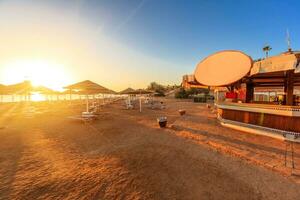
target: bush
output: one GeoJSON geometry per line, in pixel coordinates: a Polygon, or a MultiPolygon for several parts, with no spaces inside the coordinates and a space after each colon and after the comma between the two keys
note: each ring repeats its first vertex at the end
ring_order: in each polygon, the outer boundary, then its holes
{"type": "Polygon", "coordinates": [[[204,88],[191,88],[187,90],[183,89],[185,88],[180,88],[180,90],[176,93],[175,94],[175,98],[188,98],[192,96],[201,94],[205,96],[208,95],[209,91],[208,89],[204,88]]]}
{"type": "Polygon", "coordinates": [[[153,95],[159,97],[164,97],[165,96],[164,91],[158,90],[154,91],[157,92],[153,95]]]}
{"type": "Polygon", "coordinates": [[[156,93],[155,96],[165,96],[165,94],[164,94],[166,90],[165,86],[159,84],[155,82],[151,82],[147,89],[150,90],[154,91],[156,93]]]}
{"type": "Polygon", "coordinates": [[[180,88],[180,90],[176,93],[175,94],[175,98],[188,98],[189,96],[189,94],[187,92],[184,88],[180,88]]]}
{"type": "Polygon", "coordinates": [[[206,94],[210,93],[209,92],[209,90],[205,88],[192,88],[188,90],[189,95],[206,94]]]}
{"type": "Polygon", "coordinates": [[[214,99],[214,97],[208,94],[203,94],[201,95],[197,95],[193,96],[194,103],[195,102],[200,102],[205,103],[203,102],[213,101],[214,99]]]}

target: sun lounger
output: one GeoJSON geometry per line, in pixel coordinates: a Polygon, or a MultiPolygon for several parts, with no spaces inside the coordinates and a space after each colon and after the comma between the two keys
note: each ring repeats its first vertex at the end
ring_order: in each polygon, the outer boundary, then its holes
{"type": "Polygon", "coordinates": [[[92,112],[82,112],[82,114],[77,116],[73,116],[67,117],[70,119],[77,120],[85,122],[89,122],[97,119],[98,115],[92,112]]]}
{"type": "Polygon", "coordinates": [[[77,116],[71,116],[67,118],[78,121],[83,121],[81,122],[87,123],[95,120],[95,118],[86,118],[79,115],[77,116]]]}
{"type": "Polygon", "coordinates": [[[82,112],[82,115],[80,115],[84,118],[92,118],[97,117],[94,112],[82,112]]]}
{"type": "Polygon", "coordinates": [[[126,104],[126,109],[133,109],[135,107],[131,104],[126,104]]]}
{"type": "Polygon", "coordinates": [[[144,103],[147,104],[151,103],[150,98],[145,98],[144,103]]]}
{"type": "Polygon", "coordinates": [[[95,104],[89,107],[89,113],[95,114],[99,114],[100,110],[100,105],[99,104],[95,104]]]}
{"type": "Polygon", "coordinates": [[[151,102],[148,106],[148,108],[155,109],[161,109],[161,110],[166,108],[166,105],[162,102],[155,101],[151,102]]]}
{"type": "Polygon", "coordinates": [[[134,106],[131,101],[127,99],[126,101],[125,99],[125,105],[126,109],[133,109],[134,107],[134,106]]]}

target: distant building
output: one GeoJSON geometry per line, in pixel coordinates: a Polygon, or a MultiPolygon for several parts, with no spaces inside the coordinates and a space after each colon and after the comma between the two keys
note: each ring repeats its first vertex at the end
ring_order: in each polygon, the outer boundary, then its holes
{"type": "Polygon", "coordinates": [[[208,87],[201,84],[197,82],[193,74],[191,75],[184,75],[182,78],[182,86],[184,89],[197,88],[208,88],[208,87]]]}

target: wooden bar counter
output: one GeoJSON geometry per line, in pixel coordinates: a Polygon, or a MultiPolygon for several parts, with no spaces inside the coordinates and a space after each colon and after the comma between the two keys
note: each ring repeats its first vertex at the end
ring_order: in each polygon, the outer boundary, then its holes
{"type": "Polygon", "coordinates": [[[293,137],[293,139],[298,139],[300,142],[300,106],[269,105],[264,104],[236,103],[229,103],[225,102],[217,104],[218,112],[218,117],[220,121],[224,124],[230,124],[234,126],[238,126],[250,129],[261,132],[264,131],[268,132],[270,134],[274,133],[274,136],[289,137],[293,137]]]}

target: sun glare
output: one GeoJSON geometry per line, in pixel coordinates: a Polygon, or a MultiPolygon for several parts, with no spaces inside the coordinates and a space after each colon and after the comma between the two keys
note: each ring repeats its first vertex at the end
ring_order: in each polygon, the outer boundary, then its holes
{"type": "Polygon", "coordinates": [[[5,82],[9,84],[20,82],[26,80],[30,80],[34,86],[42,85],[50,88],[56,90],[61,90],[63,86],[70,82],[70,79],[68,73],[66,73],[64,66],[56,63],[45,60],[18,60],[9,63],[4,66],[4,74],[5,82]]]}
{"type": "Polygon", "coordinates": [[[31,100],[34,101],[44,101],[45,99],[45,97],[39,93],[37,92],[35,92],[31,94],[31,100]]]}

